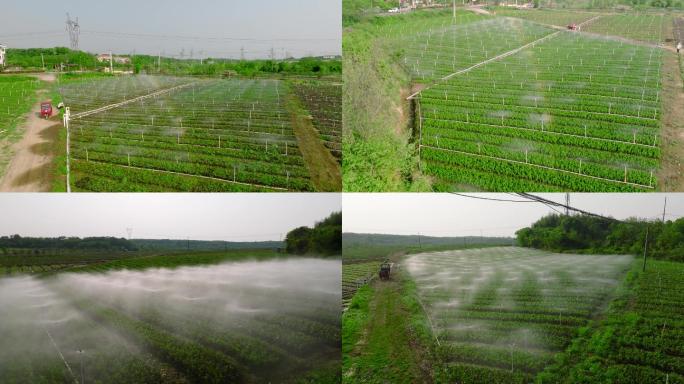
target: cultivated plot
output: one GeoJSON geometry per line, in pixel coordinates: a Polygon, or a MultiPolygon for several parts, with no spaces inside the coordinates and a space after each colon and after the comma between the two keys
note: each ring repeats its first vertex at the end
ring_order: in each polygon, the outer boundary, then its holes
{"type": "Polygon", "coordinates": [[[71,110],[72,114],[90,111],[104,106],[132,99],[165,89],[169,89],[179,85],[192,83],[192,79],[180,77],[164,76],[138,75],[136,76],[126,76],[96,77],[70,80],[62,84],[58,88],[64,102],[71,110]]]}
{"type": "Polygon", "coordinates": [[[36,90],[40,87],[41,81],[30,77],[20,76],[2,76],[0,79],[0,138],[6,137],[22,119],[36,101],[36,90]]]}
{"type": "Polygon", "coordinates": [[[446,359],[450,381],[475,383],[512,382],[532,382],[534,375],[553,363],[554,354],[564,350],[579,330],[609,302],[618,283],[633,261],[632,256],[610,256],[553,254],[541,251],[511,247],[418,254],[405,260],[405,266],[417,285],[418,291],[438,341],[440,354],[446,359]]]}
{"type": "Polygon", "coordinates": [[[583,30],[588,32],[621,37],[628,39],[652,43],[662,43],[666,37],[664,34],[665,22],[671,20],[671,17],[661,14],[619,14],[603,16],[594,22],[589,23],[583,30]]]}
{"type": "Polygon", "coordinates": [[[372,279],[376,277],[381,263],[378,261],[371,261],[367,262],[347,263],[343,263],[342,278],[342,292],[343,306],[346,307],[351,300],[358,289],[372,281],[372,279]]]}
{"type": "Polygon", "coordinates": [[[597,327],[582,335],[581,339],[575,342],[576,347],[567,351],[554,367],[540,378],[542,382],[568,383],[586,380],[593,382],[618,382],[628,378],[635,383],[684,383],[684,299],[684,263],[648,260],[646,271],[629,281],[624,291],[611,306],[611,309],[597,327]],[[591,340],[601,340],[597,344],[591,340]]]}
{"type": "Polygon", "coordinates": [[[340,365],[340,260],[289,259],[288,260],[235,262],[205,267],[61,274],[50,278],[16,277],[0,279],[0,303],[4,311],[0,321],[0,368],[6,383],[35,382],[99,382],[104,383],[141,382],[297,382],[313,372],[340,365]]]}
{"type": "Polygon", "coordinates": [[[573,24],[581,24],[601,15],[600,13],[597,13],[578,11],[547,9],[529,10],[505,9],[497,9],[495,13],[498,16],[504,16],[520,18],[539,23],[555,26],[566,27],[573,24]]]}
{"type": "Polygon", "coordinates": [[[657,188],[655,176],[660,160],[661,74],[662,52],[659,48],[635,45],[571,33],[563,32],[553,38],[503,59],[451,78],[423,91],[420,95],[418,110],[420,114],[420,152],[425,172],[436,178],[435,187],[440,190],[545,191],[563,190],[584,191],[647,191],[657,188]]]}
{"type": "Polygon", "coordinates": [[[551,34],[554,30],[541,25],[514,18],[488,18],[474,22],[448,24],[442,27],[435,27],[420,33],[411,33],[395,38],[393,43],[402,50],[401,63],[417,81],[437,80],[458,71],[513,50],[551,34]]]}
{"type": "Polygon", "coordinates": [[[103,112],[71,120],[71,157],[74,189],[85,191],[264,191],[291,190],[306,191],[315,190],[292,127],[291,112],[288,108],[289,87],[279,80],[233,80],[200,80],[169,93],[134,102],[103,112]]]}

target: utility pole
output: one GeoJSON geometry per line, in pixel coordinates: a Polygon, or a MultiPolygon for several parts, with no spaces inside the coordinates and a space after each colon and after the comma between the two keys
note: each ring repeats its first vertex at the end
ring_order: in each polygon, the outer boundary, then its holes
{"type": "Polygon", "coordinates": [[[44,54],[42,52],[41,54],[41,58],[43,70],[45,70],[44,54]]]}
{"type": "Polygon", "coordinates": [[[456,19],[456,0],[453,0],[453,20],[455,23],[456,19]]]}
{"type": "Polygon", "coordinates": [[[662,220],[663,224],[665,223],[666,209],[667,201],[667,197],[665,197],[664,200],[664,205],[663,209],[662,220]]]}
{"type": "Polygon", "coordinates": [[[110,53],[110,73],[113,74],[113,54],[111,50],[110,53]]]}
{"type": "Polygon", "coordinates": [[[566,202],[566,206],[565,215],[568,216],[569,216],[570,198],[570,194],[568,193],[567,192],[565,198],[566,202]]]}
{"type": "Polygon", "coordinates": [[[422,249],[421,236],[419,231],[418,236],[418,240],[419,248],[422,249]]]}
{"type": "Polygon", "coordinates": [[[648,245],[648,239],[649,231],[648,222],[646,228],[646,233],[644,246],[643,261],[643,265],[642,272],[645,272],[646,268],[647,249],[648,245]]]}
{"type": "Polygon", "coordinates": [[[160,74],[161,70],[161,52],[160,50],[158,57],[158,71],[160,74]]]}

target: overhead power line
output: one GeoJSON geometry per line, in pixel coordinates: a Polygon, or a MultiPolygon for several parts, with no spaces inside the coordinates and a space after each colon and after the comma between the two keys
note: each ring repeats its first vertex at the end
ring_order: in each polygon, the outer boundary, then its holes
{"type": "Polygon", "coordinates": [[[484,197],[476,195],[466,194],[453,192],[449,192],[452,194],[464,197],[476,199],[481,200],[494,201],[503,202],[524,203],[535,203],[535,201],[523,200],[516,200],[504,199],[492,198],[484,197]]]}
{"type": "Polygon", "coordinates": [[[104,31],[88,30],[81,30],[82,33],[87,34],[105,35],[128,38],[147,38],[163,40],[183,40],[206,41],[238,41],[261,42],[273,42],[278,41],[283,42],[294,41],[340,41],[342,37],[328,38],[317,37],[315,38],[273,38],[267,39],[239,37],[223,37],[191,36],[155,34],[132,33],[104,31]]]}

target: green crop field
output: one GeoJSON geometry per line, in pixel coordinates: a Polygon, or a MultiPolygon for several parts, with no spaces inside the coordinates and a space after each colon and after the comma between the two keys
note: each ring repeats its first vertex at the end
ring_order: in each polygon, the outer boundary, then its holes
{"type": "Polygon", "coordinates": [[[346,307],[358,289],[364,285],[368,284],[372,279],[376,277],[379,270],[380,261],[369,261],[367,262],[343,263],[342,274],[342,292],[343,306],[346,307]]]}
{"type": "Polygon", "coordinates": [[[599,13],[551,9],[526,10],[508,9],[496,9],[495,14],[498,16],[505,16],[519,18],[543,24],[565,27],[572,24],[580,24],[588,21],[600,15],[599,13]]]}
{"type": "Polygon", "coordinates": [[[684,264],[662,261],[649,261],[646,272],[642,273],[638,267],[629,276],[604,318],[581,335],[566,352],[562,354],[555,365],[540,377],[541,382],[569,383],[586,382],[672,383],[684,383],[684,289],[684,264]]]}
{"type": "Polygon", "coordinates": [[[40,87],[41,81],[34,78],[23,76],[0,76],[0,140],[8,137],[22,120],[25,114],[30,111],[31,107],[36,101],[36,90],[40,87]]]}
{"type": "Polygon", "coordinates": [[[642,260],[627,256],[557,254],[524,248],[502,247],[484,249],[416,254],[405,259],[404,265],[415,285],[435,340],[436,355],[443,367],[436,382],[501,383],[684,383],[683,345],[684,341],[684,313],[681,308],[684,298],[684,263],[648,260],[642,272],[642,260]]]}
{"type": "Polygon", "coordinates": [[[4,313],[0,320],[0,362],[3,383],[97,382],[102,383],[218,383],[237,382],[330,383],[339,382],[340,347],[340,261],[304,258],[224,262],[210,267],[177,265],[173,268],[121,269],[104,269],[98,272],[54,273],[37,277],[22,275],[0,279],[0,303],[4,313]]]}
{"type": "Polygon", "coordinates": [[[664,33],[665,23],[671,22],[671,17],[660,14],[646,14],[628,14],[606,15],[595,21],[588,24],[583,30],[589,32],[620,37],[652,43],[662,43],[666,37],[664,33]]]}
{"type": "Polygon", "coordinates": [[[504,247],[473,250],[418,254],[406,259],[405,266],[415,282],[422,302],[430,319],[434,334],[438,341],[438,353],[446,363],[446,375],[449,382],[488,383],[527,383],[533,381],[535,375],[553,363],[555,354],[563,351],[577,334],[610,300],[620,281],[632,264],[633,256],[607,256],[556,254],[520,248],[504,247]]]}
{"type": "Polygon", "coordinates": [[[340,132],[340,88],[320,81],[297,82],[293,86],[290,81],[241,79],[209,80],[145,76],[73,82],[60,89],[65,102],[72,110],[70,145],[71,149],[72,187],[78,191],[193,191],[210,192],[233,191],[316,191],[293,129],[293,112],[289,106],[292,99],[301,98],[300,102],[312,116],[314,127],[319,131],[322,144],[339,158],[340,132]],[[96,110],[100,107],[173,87],[178,87],[172,91],[85,116],[77,116],[81,112],[96,110]]]}
{"type": "Polygon", "coordinates": [[[467,19],[465,23],[445,24],[419,33],[399,34],[393,42],[402,51],[401,63],[416,80],[423,81],[437,80],[453,73],[520,47],[549,35],[553,30],[543,26],[518,19],[508,18],[487,18],[483,20],[473,19],[467,19]]]}
{"type": "Polygon", "coordinates": [[[466,189],[502,191],[559,190],[592,191],[648,191],[657,188],[655,173],[659,169],[661,101],[660,97],[662,52],[658,48],[633,45],[570,33],[562,32],[556,37],[497,61],[439,83],[419,95],[421,157],[425,173],[436,177],[435,188],[441,190],[466,189]]]}

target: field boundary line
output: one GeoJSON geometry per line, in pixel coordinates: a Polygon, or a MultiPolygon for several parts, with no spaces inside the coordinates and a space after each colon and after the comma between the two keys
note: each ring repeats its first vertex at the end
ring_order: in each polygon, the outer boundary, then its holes
{"type": "MultiPolygon", "coordinates": [[[[519,127],[504,125],[498,125],[483,123],[471,123],[460,120],[442,119],[438,119],[430,117],[424,117],[422,118],[436,121],[451,122],[459,122],[469,124],[474,124],[483,125],[491,127],[503,128],[511,130],[519,130],[563,136],[572,137],[590,140],[594,140],[614,143],[619,144],[624,144],[649,148],[660,149],[657,145],[653,145],[610,139],[591,136],[585,136],[572,134],[553,131],[544,131],[531,128],[519,127]]],[[[497,136],[503,136],[498,134],[492,133],[497,136]]],[[[464,131],[468,133],[473,131],[464,131]]],[[[446,128],[438,128],[442,130],[446,128]]]]}
{"type": "Polygon", "coordinates": [[[71,119],[76,119],[88,116],[116,108],[152,97],[154,97],[196,84],[196,81],[187,83],[164,89],[130,99],[120,102],[108,105],[88,111],[77,113],[70,116],[71,119]]]}
{"type": "Polygon", "coordinates": [[[61,351],[57,345],[54,339],[48,330],[44,326],[44,329],[46,333],[50,339],[52,343],[68,370],[74,380],[75,383],[78,384],[78,381],[72,370],[70,366],[64,357],[61,351]]]}
{"type": "Polygon", "coordinates": [[[453,73],[446,76],[434,82],[429,86],[422,89],[414,93],[406,98],[407,100],[411,100],[425,90],[440,82],[448,80],[453,77],[461,74],[466,73],[485,65],[491,62],[496,61],[501,59],[515,54],[531,46],[533,46],[548,39],[555,37],[563,31],[556,31],[536,40],[510,51],[501,54],[476,64],[472,66],[453,73]]]}
{"type": "Polygon", "coordinates": [[[209,176],[197,175],[190,174],[179,172],[162,170],[150,168],[146,168],[133,166],[124,165],[93,160],[88,160],[88,162],[103,164],[132,169],[142,170],[147,171],[151,171],[161,173],[173,174],[183,176],[193,177],[206,179],[218,181],[233,184],[243,185],[248,186],[267,189],[271,189],[281,191],[289,191],[289,189],[280,187],[268,186],[257,184],[242,182],[228,180],[209,176]]]}
{"type": "Polygon", "coordinates": [[[519,164],[564,173],[571,174],[588,178],[605,181],[646,189],[650,189],[654,190],[655,188],[651,186],[642,185],[637,183],[628,182],[604,178],[602,177],[584,174],[572,171],[564,170],[546,166],[515,160],[491,156],[473,153],[450,149],[434,147],[429,145],[421,144],[421,146],[432,149],[441,151],[459,153],[465,155],[492,159],[506,162],[519,164]]]}

